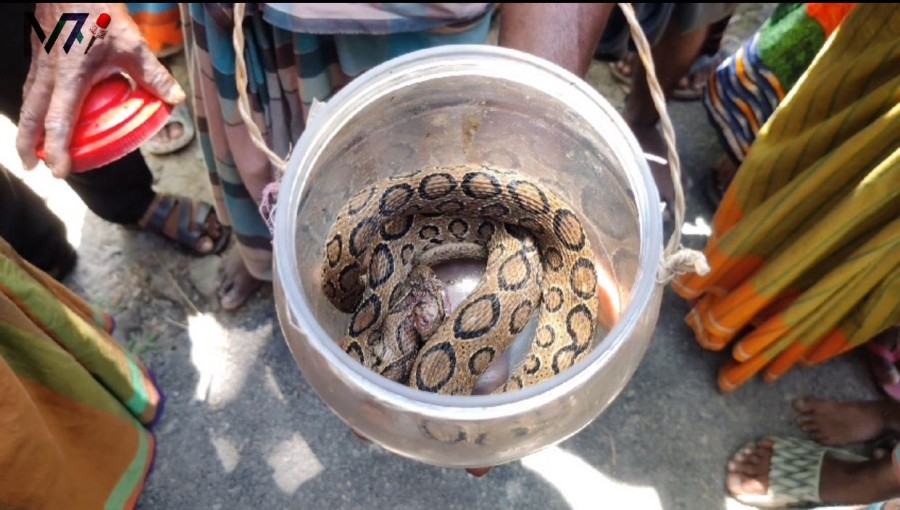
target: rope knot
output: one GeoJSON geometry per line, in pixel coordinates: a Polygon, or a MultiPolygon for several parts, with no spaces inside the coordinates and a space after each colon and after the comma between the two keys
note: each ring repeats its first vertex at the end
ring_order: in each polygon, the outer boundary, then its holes
{"type": "Polygon", "coordinates": [[[280,182],[283,174],[277,173],[275,181],[268,184],[262,189],[260,205],[258,209],[271,235],[274,236],[274,222],[278,196],[280,189],[280,182]]]}
{"type": "Polygon", "coordinates": [[[672,281],[675,276],[690,273],[695,273],[701,276],[708,274],[710,270],[706,257],[702,252],[696,250],[680,247],[678,251],[668,256],[664,256],[659,267],[657,279],[658,283],[665,285],[672,281]]]}

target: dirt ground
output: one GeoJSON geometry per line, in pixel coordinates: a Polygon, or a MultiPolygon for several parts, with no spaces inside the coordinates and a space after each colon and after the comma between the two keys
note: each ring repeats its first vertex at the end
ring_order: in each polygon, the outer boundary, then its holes
{"type": "MultiPolygon", "coordinates": [[[[165,412],[155,431],[158,442],[157,458],[140,503],[142,508],[274,509],[279,508],[600,508],[713,510],[743,508],[726,497],[722,480],[727,459],[742,444],[764,434],[797,434],[791,423],[790,399],[806,394],[848,399],[876,395],[861,357],[852,355],[818,368],[797,370],[775,385],[755,381],[733,394],[723,395],[715,388],[715,373],[725,354],[702,351],[683,321],[689,306],[667,289],[653,343],[633,379],[610,409],[578,435],[557,446],[496,469],[480,480],[459,471],[422,465],[393,456],[372,445],[358,442],[308,386],[286,347],[274,309],[271,288],[266,286],[241,310],[230,314],[219,309],[216,297],[220,257],[191,258],[156,236],[107,224],[88,211],[63,183],[53,181],[44,169],[22,175],[67,222],[81,261],[66,285],[114,314],[118,323],[116,338],[147,363],[167,396],[165,412]]],[[[671,104],[683,165],[689,174],[686,243],[701,248],[712,212],[695,182],[722,154],[699,102],[671,104]]],[[[197,139],[187,149],[163,158],[148,157],[160,190],[212,199],[197,139]]],[[[732,23],[724,44],[731,51],[763,22],[772,6],[744,3],[732,23]]],[[[611,78],[607,65],[596,63],[587,79],[618,108],[624,102],[625,88],[611,78]]],[[[9,148],[12,126],[5,124],[3,162],[16,169],[9,148]]],[[[183,57],[169,62],[180,81],[187,86],[183,57]]]]}

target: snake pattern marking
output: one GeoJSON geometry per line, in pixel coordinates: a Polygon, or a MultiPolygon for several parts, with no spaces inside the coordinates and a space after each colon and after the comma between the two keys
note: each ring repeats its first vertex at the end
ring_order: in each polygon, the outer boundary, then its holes
{"type": "Polygon", "coordinates": [[[338,309],[353,314],[342,347],[351,356],[378,373],[421,390],[447,394],[471,394],[477,380],[525,326],[536,308],[539,312],[537,331],[527,356],[496,392],[510,391],[540,382],[572,366],[588,352],[598,314],[597,277],[592,250],[578,217],[564,199],[533,180],[513,171],[479,165],[463,165],[455,167],[434,167],[382,180],[354,195],[339,212],[327,237],[322,284],[324,293],[338,309]],[[420,260],[449,260],[463,253],[479,252],[488,254],[485,273],[475,290],[445,319],[446,303],[420,260]],[[402,318],[412,306],[438,320],[439,326],[410,328],[410,320],[422,326],[430,321],[402,318]],[[412,294],[427,297],[410,299],[410,287],[420,289],[412,294]]]}

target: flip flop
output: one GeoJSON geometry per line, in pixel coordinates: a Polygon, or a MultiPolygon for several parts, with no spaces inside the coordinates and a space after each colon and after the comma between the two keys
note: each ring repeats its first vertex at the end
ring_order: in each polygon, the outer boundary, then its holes
{"type": "Polygon", "coordinates": [[[869,353],[870,364],[873,374],[881,389],[891,398],[895,401],[900,401],[900,371],[897,366],[900,356],[896,353],[883,346],[876,340],[867,343],[869,353]]]}
{"type": "Polygon", "coordinates": [[[621,60],[610,62],[608,64],[611,74],[616,80],[630,88],[631,80],[631,74],[626,74],[618,67],[627,62],[628,58],[632,60],[629,65],[633,67],[635,63],[634,60],[637,56],[633,52],[629,52],[621,60]]]}
{"type": "MultiPolygon", "coordinates": [[[[686,79],[699,72],[706,70],[714,71],[729,54],[723,50],[721,50],[714,55],[702,55],[696,59],[687,73],[684,78],[686,79]]],[[[631,78],[632,75],[622,71],[621,66],[626,63],[633,69],[638,62],[636,53],[630,52],[620,60],[608,63],[612,76],[618,81],[625,86],[627,92],[630,92],[631,78]]],[[[690,79],[687,87],[677,86],[672,90],[671,99],[679,101],[695,101],[701,98],[706,84],[706,80],[703,81],[701,87],[695,88],[690,86],[690,79]]]]}
{"type": "Polygon", "coordinates": [[[193,120],[189,111],[187,104],[183,103],[174,108],[171,115],[163,127],[163,129],[172,124],[180,124],[182,127],[182,134],[178,138],[170,139],[164,142],[158,141],[155,136],[143,144],[142,148],[147,152],[154,155],[165,155],[173,153],[185,147],[193,140],[195,133],[193,120]]]}
{"type": "Polygon", "coordinates": [[[702,55],[694,62],[686,75],[683,79],[688,79],[688,87],[676,86],[672,93],[672,99],[682,101],[694,101],[701,98],[709,76],[729,55],[726,51],[720,50],[714,55],[702,55]],[[692,75],[709,70],[706,78],[701,83],[699,88],[692,87],[690,78],[692,75]]]}
{"type": "MultiPolygon", "coordinates": [[[[814,442],[802,439],[790,438],[768,438],[773,444],[773,455],[770,462],[768,492],[763,495],[742,494],[733,496],[739,503],[760,508],[788,508],[818,506],[826,506],[819,494],[821,468],[826,454],[833,458],[853,462],[862,462],[870,459],[842,450],[823,447],[814,442]]],[[[756,446],[751,443],[748,447],[756,446]]]]}

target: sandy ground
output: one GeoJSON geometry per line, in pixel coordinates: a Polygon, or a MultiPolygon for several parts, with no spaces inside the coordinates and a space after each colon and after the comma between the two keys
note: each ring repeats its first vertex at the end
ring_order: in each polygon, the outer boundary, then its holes
{"type": "MultiPolygon", "coordinates": [[[[704,510],[743,508],[726,497],[723,485],[724,466],[732,452],[762,434],[798,434],[791,422],[790,399],[806,394],[847,399],[876,395],[861,357],[854,354],[815,369],[797,369],[775,385],[754,381],[727,396],[716,390],[715,373],[725,354],[702,351],[683,321],[689,306],[667,289],[652,345],[626,389],[608,411],[580,433],[561,444],[496,469],[480,480],[463,472],[413,463],[357,440],[317,397],[295,365],[280,331],[269,287],[234,314],[219,310],[215,295],[220,257],[191,258],[155,236],[106,224],[88,211],[63,183],[53,181],[45,169],[23,174],[67,222],[81,261],[66,283],[89,300],[114,312],[118,323],[116,338],[145,361],[168,397],[164,417],[156,429],[158,456],[140,503],[142,508],[276,509],[563,508],[667,509],[704,510]]],[[[671,108],[684,168],[695,181],[722,154],[700,103],[672,103],[671,108]]],[[[149,158],[160,190],[211,198],[197,140],[186,149],[166,158],[149,158]]],[[[688,185],[687,244],[702,248],[704,228],[712,212],[696,184],[688,185]]],[[[732,23],[726,43],[730,50],[760,24],[771,8],[746,3],[732,23]]],[[[626,92],[610,75],[606,64],[593,66],[587,80],[619,108],[626,92]]],[[[15,170],[11,125],[4,123],[2,160],[15,170]]],[[[171,65],[182,83],[186,84],[183,59],[175,58],[171,65]]]]}

